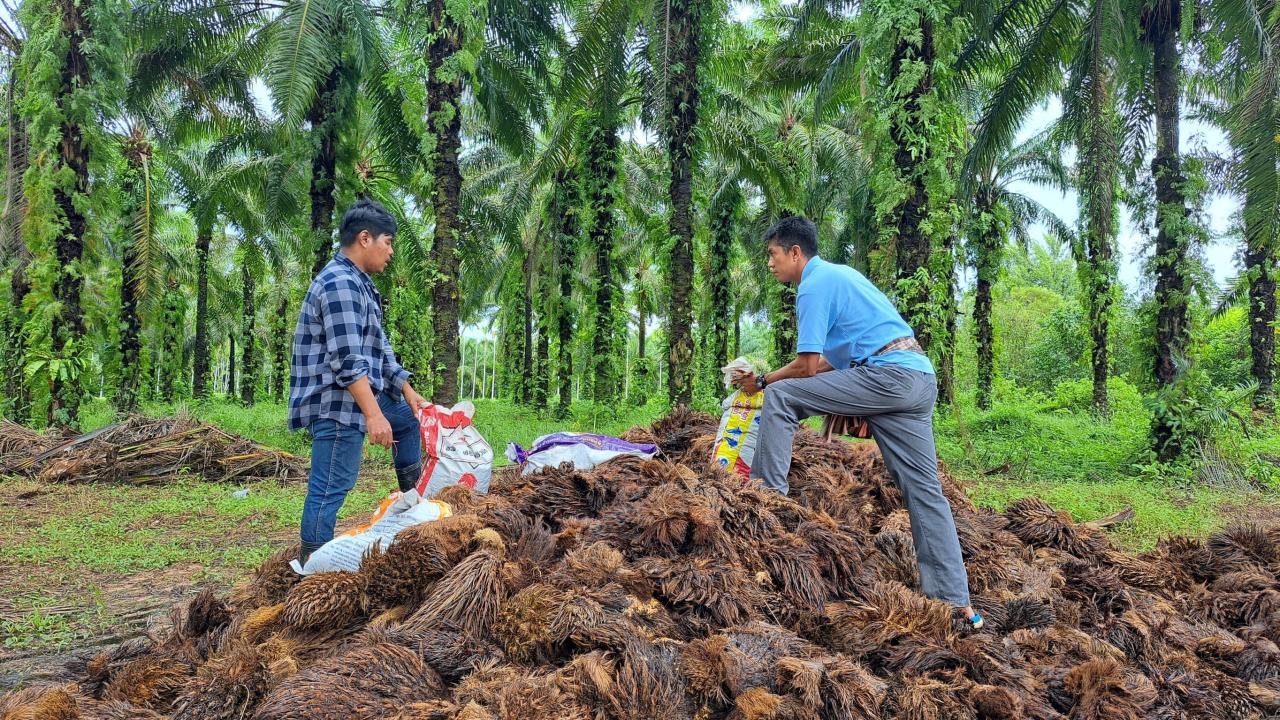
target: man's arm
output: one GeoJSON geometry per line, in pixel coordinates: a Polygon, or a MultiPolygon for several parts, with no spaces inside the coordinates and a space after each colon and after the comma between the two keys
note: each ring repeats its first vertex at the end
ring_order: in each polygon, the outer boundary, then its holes
{"type": "Polygon", "coordinates": [[[402,393],[411,410],[415,412],[421,408],[429,404],[429,401],[424,398],[414,390],[410,384],[406,381],[402,386],[402,393]]]}
{"type": "MultiPolygon", "coordinates": [[[[765,375],[766,384],[789,378],[807,378],[834,368],[818,352],[803,352],[797,354],[795,360],[779,369],[765,375]]],[[[747,393],[751,394],[759,390],[756,376],[747,374],[739,377],[739,384],[747,393]]]]}
{"type": "Polygon", "coordinates": [[[369,383],[370,359],[363,342],[364,309],[362,291],[351,282],[338,281],[331,287],[326,287],[320,302],[326,338],[326,356],[336,384],[347,389],[364,415],[370,443],[390,449],[392,440],[390,425],[379,408],[369,383]]]}
{"type": "Polygon", "coordinates": [[[369,440],[370,444],[377,445],[390,449],[392,444],[392,431],[388,421],[382,412],[373,394],[367,375],[363,375],[347,387],[365,417],[369,440]]]}

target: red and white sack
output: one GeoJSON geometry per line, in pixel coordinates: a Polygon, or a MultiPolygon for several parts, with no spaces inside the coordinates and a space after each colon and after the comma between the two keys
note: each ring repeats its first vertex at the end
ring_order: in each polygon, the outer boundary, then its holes
{"type": "Polygon", "coordinates": [[[464,485],[480,493],[487,493],[492,473],[493,450],[473,425],[474,405],[468,400],[449,408],[433,404],[420,409],[418,414],[423,452],[423,471],[415,488],[421,498],[429,499],[442,489],[454,485],[464,485]]]}

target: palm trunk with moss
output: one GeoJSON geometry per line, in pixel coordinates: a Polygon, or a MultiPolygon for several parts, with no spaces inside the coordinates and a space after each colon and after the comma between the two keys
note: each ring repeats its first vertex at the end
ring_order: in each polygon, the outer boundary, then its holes
{"type": "Polygon", "coordinates": [[[272,349],[272,365],[273,369],[271,391],[271,395],[277,402],[284,401],[289,384],[290,366],[290,346],[291,336],[288,330],[288,320],[289,308],[287,287],[281,277],[280,295],[276,311],[271,321],[272,335],[270,345],[272,349]]]}
{"type": "Polygon", "coordinates": [[[534,314],[532,291],[533,257],[532,253],[526,253],[522,264],[520,280],[520,301],[523,333],[522,342],[520,403],[528,405],[533,403],[535,379],[534,314]]]}
{"type": "Polygon", "coordinates": [[[936,339],[938,363],[937,372],[938,400],[948,405],[955,405],[955,358],[957,319],[959,311],[956,299],[957,280],[956,275],[955,251],[956,239],[954,234],[949,234],[940,253],[946,260],[945,275],[946,281],[943,287],[943,296],[940,301],[942,337],[936,339]]]}
{"type": "MultiPolygon", "coordinates": [[[[56,182],[53,194],[61,223],[55,241],[56,274],[53,296],[61,311],[51,331],[53,355],[64,360],[84,352],[85,328],[81,300],[84,272],[82,262],[88,225],[85,206],[89,191],[90,150],[84,130],[75,118],[82,114],[80,109],[71,107],[81,90],[90,86],[91,80],[86,44],[90,42],[89,3],[72,0],[54,0],[61,19],[61,31],[66,40],[66,54],[61,66],[60,79],[55,102],[62,115],[58,161],[69,177],[69,182],[56,182]]],[[[83,393],[79,372],[53,374],[49,420],[75,426],[83,393]]]]}
{"type": "Polygon", "coordinates": [[[29,418],[31,395],[24,371],[26,363],[23,327],[27,319],[24,303],[31,286],[26,273],[31,259],[20,230],[26,211],[26,204],[22,178],[28,166],[26,122],[18,113],[15,95],[20,73],[10,69],[6,94],[7,126],[3,209],[0,213],[0,232],[4,233],[0,246],[13,249],[13,257],[0,259],[9,265],[10,305],[4,315],[2,338],[5,342],[0,370],[3,374],[4,397],[0,403],[6,416],[17,422],[25,422],[29,418]]]}
{"type": "Polygon", "coordinates": [[[256,282],[248,263],[244,263],[241,268],[242,292],[241,347],[241,363],[240,400],[243,406],[249,407],[254,404],[258,370],[256,331],[256,312],[254,295],[256,282]]]}
{"type": "Polygon", "coordinates": [[[192,391],[195,398],[206,398],[209,394],[209,376],[212,357],[209,339],[208,296],[209,286],[208,281],[210,248],[212,237],[212,223],[207,220],[198,219],[196,238],[196,307],[192,391]]]}
{"type": "Polygon", "coordinates": [[[735,185],[722,191],[710,209],[710,246],[708,251],[710,270],[707,286],[709,297],[710,361],[708,365],[708,379],[711,387],[716,387],[721,378],[719,369],[729,361],[729,328],[732,311],[732,284],[730,269],[735,233],[734,221],[741,201],[741,195],[735,185]]]}
{"type": "Polygon", "coordinates": [[[593,326],[591,343],[592,359],[591,384],[593,401],[610,406],[617,402],[621,387],[619,339],[625,336],[625,325],[618,329],[623,312],[618,261],[615,256],[616,230],[615,208],[620,157],[619,139],[616,124],[611,118],[597,116],[587,131],[585,142],[585,166],[584,189],[586,232],[588,244],[595,256],[593,326]]]}
{"type": "Polygon", "coordinates": [[[975,251],[976,280],[973,312],[977,362],[977,377],[976,400],[978,408],[986,410],[991,408],[994,371],[994,330],[992,320],[993,297],[992,289],[998,277],[1000,266],[1000,253],[1003,243],[1001,230],[995,218],[994,203],[990,190],[977,192],[975,213],[985,224],[978,228],[975,251]]]}
{"type": "Polygon", "coordinates": [[[580,202],[579,187],[568,170],[557,172],[553,180],[552,198],[548,206],[548,220],[553,229],[552,264],[556,274],[554,311],[557,334],[557,352],[558,402],[555,417],[563,419],[569,415],[573,396],[573,350],[575,317],[573,311],[573,274],[577,257],[579,226],[577,212],[580,202]]]}
{"type": "Polygon", "coordinates": [[[170,281],[161,302],[162,316],[159,332],[160,353],[159,384],[160,399],[167,404],[177,400],[180,380],[184,372],[183,355],[183,348],[185,344],[186,312],[186,300],[177,281],[170,281]]]}
{"type": "Polygon", "coordinates": [[[647,331],[648,317],[651,311],[650,301],[646,290],[642,283],[641,270],[638,265],[636,272],[637,347],[637,352],[634,362],[633,380],[631,391],[631,402],[636,405],[643,405],[648,402],[650,389],[652,368],[651,360],[647,355],[647,331]]]}
{"type": "Polygon", "coordinates": [[[896,44],[891,63],[891,78],[896,79],[918,72],[917,82],[905,89],[900,112],[893,114],[890,121],[890,133],[895,149],[893,161],[898,176],[904,183],[905,196],[896,209],[896,261],[899,298],[903,312],[923,348],[928,352],[932,336],[933,314],[930,301],[931,284],[928,280],[933,243],[924,226],[928,218],[929,197],[925,182],[925,167],[930,158],[921,152],[920,140],[930,135],[922,116],[922,102],[933,91],[934,27],[931,20],[921,17],[918,36],[904,34],[896,44]]]}
{"type": "Polygon", "coordinates": [[[436,278],[432,285],[433,331],[432,361],[436,380],[431,393],[435,402],[448,406],[456,401],[459,364],[458,298],[459,260],[457,253],[461,180],[459,164],[462,86],[462,68],[456,56],[462,49],[463,27],[451,14],[447,0],[430,0],[427,7],[432,39],[428,45],[427,116],[435,142],[431,163],[433,179],[432,200],[435,225],[430,260],[436,278]]]}
{"type": "MultiPolygon", "coordinates": [[[[1179,150],[1181,61],[1178,47],[1181,3],[1176,0],[1162,0],[1143,14],[1143,38],[1153,53],[1153,77],[1155,94],[1156,148],[1152,168],[1156,189],[1156,223],[1158,230],[1153,261],[1156,277],[1154,299],[1157,307],[1154,373],[1159,387],[1168,389],[1179,380],[1179,368],[1189,344],[1189,287],[1187,261],[1189,237],[1185,223],[1187,215],[1179,150]]],[[[1168,461],[1181,453],[1184,440],[1168,413],[1157,411],[1153,428],[1153,436],[1157,457],[1168,461]]]]}
{"type": "Polygon", "coordinates": [[[694,273],[692,227],[693,158],[700,97],[698,74],[705,16],[710,12],[709,0],[672,0],[667,4],[668,30],[675,61],[670,69],[666,93],[666,107],[669,113],[667,147],[670,170],[669,200],[671,211],[669,230],[674,241],[670,263],[671,301],[668,322],[669,371],[668,378],[668,397],[673,406],[689,405],[692,401],[694,364],[692,299],[694,273]]]}
{"type": "Polygon", "coordinates": [[[141,317],[137,294],[140,284],[139,271],[140,259],[134,231],[141,223],[152,224],[153,220],[140,216],[150,211],[146,175],[146,165],[151,154],[151,148],[138,126],[123,145],[126,164],[122,193],[127,205],[122,214],[125,221],[121,270],[120,296],[121,300],[119,324],[120,331],[118,351],[120,370],[117,382],[116,403],[119,410],[131,413],[137,408],[141,361],[141,317]]]}
{"type": "MultiPolygon", "coordinates": [[[[1256,410],[1269,413],[1274,411],[1274,372],[1275,350],[1276,290],[1274,240],[1248,231],[1249,214],[1246,210],[1246,235],[1249,239],[1246,244],[1244,259],[1245,269],[1248,279],[1251,373],[1258,386],[1254,396],[1253,405],[1256,410]]],[[[1250,202],[1246,196],[1246,208],[1250,202]]]]}
{"type": "Polygon", "coordinates": [[[11,268],[9,281],[11,306],[5,314],[4,339],[4,405],[5,415],[16,422],[24,423],[30,419],[31,405],[31,391],[24,372],[25,362],[23,327],[26,321],[26,313],[24,309],[25,298],[31,289],[27,274],[29,259],[21,255],[11,268]]]}
{"type": "Polygon", "coordinates": [[[342,67],[336,63],[320,86],[307,114],[315,144],[315,151],[312,157],[309,194],[310,198],[310,227],[314,250],[312,276],[316,276],[334,256],[333,235],[338,138],[341,131],[341,115],[339,111],[342,88],[342,67]]]}

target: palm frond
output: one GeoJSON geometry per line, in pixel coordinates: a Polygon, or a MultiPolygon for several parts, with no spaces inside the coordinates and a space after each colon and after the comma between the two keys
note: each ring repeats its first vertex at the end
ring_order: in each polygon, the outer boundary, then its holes
{"type": "Polygon", "coordinates": [[[979,168],[990,166],[1001,149],[1010,145],[1029,109],[1054,89],[1061,77],[1061,64],[1070,39],[1078,34],[1079,21],[1072,9],[1070,0],[1053,0],[1035,20],[1034,25],[1021,43],[1007,74],[987,106],[986,112],[975,130],[972,147],[965,160],[962,177],[975,178],[979,168]]]}

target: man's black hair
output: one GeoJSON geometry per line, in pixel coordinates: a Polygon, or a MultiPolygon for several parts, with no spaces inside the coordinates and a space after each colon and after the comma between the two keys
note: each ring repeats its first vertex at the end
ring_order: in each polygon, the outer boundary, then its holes
{"type": "Polygon", "coordinates": [[[791,216],[782,219],[769,228],[763,235],[766,247],[771,244],[776,244],[786,251],[793,245],[798,246],[805,257],[810,258],[818,255],[817,232],[816,227],[813,222],[802,216],[791,216]]]}
{"type": "Polygon", "coordinates": [[[362,197],[344,213],[339,226],[340,247],[349,247],[361,231],[366,230],[375,238],[383,234],[395,234],[397,227],[396,219],[380,204],[375,201],[362,197]]]}

